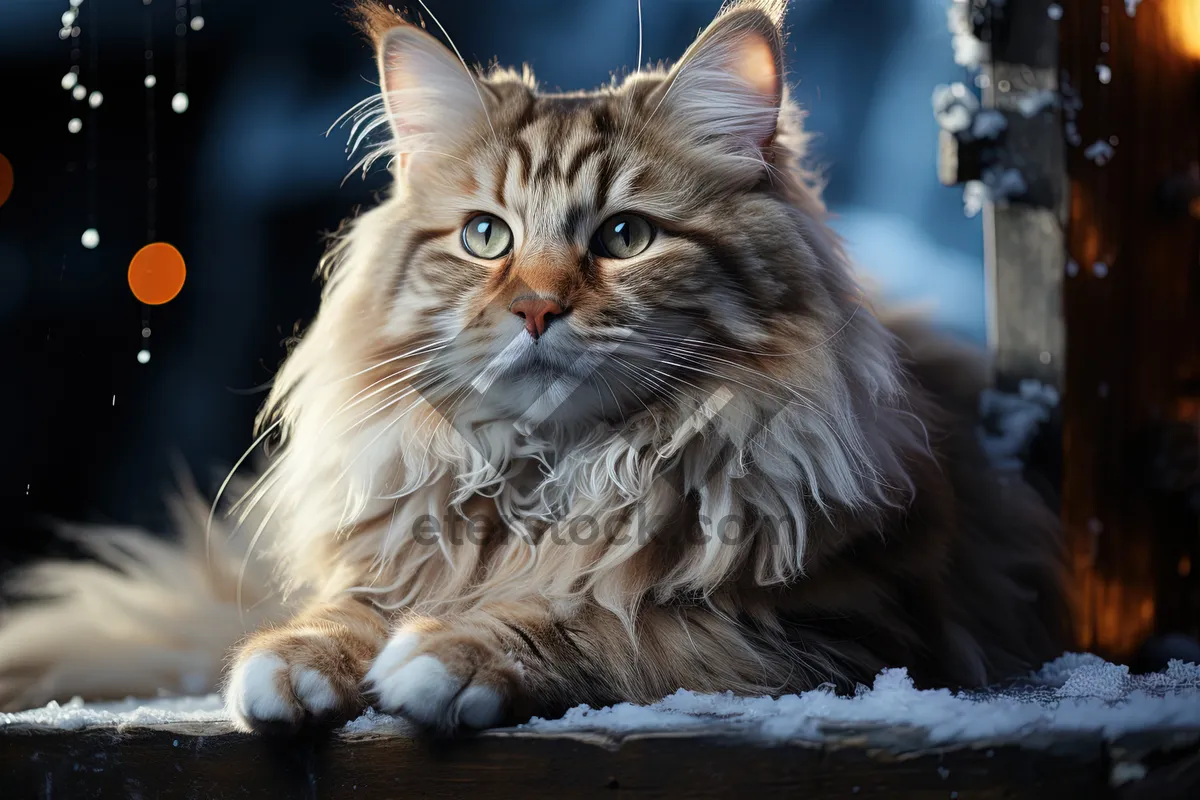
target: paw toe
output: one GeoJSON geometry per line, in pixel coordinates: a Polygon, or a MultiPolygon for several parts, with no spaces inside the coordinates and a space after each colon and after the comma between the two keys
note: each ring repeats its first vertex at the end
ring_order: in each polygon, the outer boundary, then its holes
{"type": "Polygon", "coordinates": [[[451,733],[461,728],[480,729],[495,726],[503,721],[516,686],[516,670],[503,653],[480,642],[459,636],[422,636],[407,631],[396,636],[383,651],[370,670],[366,679],[368,690],[377,700],[377,707],[384,712],[398,714],[423,727],[445,733],[451,733]]]}
{"type": "Polygon", "coordinates": [[[226,703],[232,715],[249,728],[257,728],[263,725],[295,723],[301,715],[302,711],[291,694],[287,679],[288,667],[282,658],[272,653],[262,652],[251,656],[235,667],[226,690],[226,703]]]}

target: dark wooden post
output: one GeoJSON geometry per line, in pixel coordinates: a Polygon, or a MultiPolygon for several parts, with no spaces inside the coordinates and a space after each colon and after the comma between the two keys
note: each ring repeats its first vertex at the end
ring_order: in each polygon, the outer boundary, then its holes
{"type": "Polygon", "coordinates": [[[1058,62],[1058,23],[1048,12],[1045,0],[1009,0],[1002,4],[978,4],[987,10],[987,29],[980,33],[990,39],[990,58],[982,64],[982,106],[1003,112],[1008,124],[1000,147],[995,150],[992,171],[1017,170],[1026,186],[1025,192],[999,203],[990,203],[984,208],[985,256],[989,303],[989,340],[1001,386],[1030,378],[1063,390],[1064,329],[1061,297],[1064,268],[1064,233],[1066,186],[1058,62]]]}
{"type": "Polygon", "coordinates": [[[1200,225],[1188,214],[1189,200],[1198,196],[1197,164],[1200,159],[1200,0],[1151,0],[1132,5],[1120,0],[1061,0],[1060,43],[1061,70],[1080,100],[1074,123],[1080,143],[1067,151],[1070,186],[1067,275],[1064,286],[1066,342],[1063,509],[1079,596],[1079,644],[1124,657],[1155,631],[1196,632],[1200,604],[1192,562],[1196,562],[1197,523],[1187,504],[1195,489],[1194,454],[1200,380],[1200,225]]]}

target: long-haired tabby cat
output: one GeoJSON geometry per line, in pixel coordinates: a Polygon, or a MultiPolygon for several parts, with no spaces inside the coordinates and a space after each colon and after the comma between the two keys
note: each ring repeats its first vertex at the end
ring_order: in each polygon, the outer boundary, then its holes
{"type": "Polygon", "coordinates": [[[57,697],[203,689],[217,683],[215,664],[242,633],[238,608],[257,620],[272,592],[286,599],[232,649],[222,686],[230,713],[249,730],[288,730],[352,717],[370,705],[442,732],[476,729],[587,704],[652,701],[680,688],[750,694],[796,692],[829,682],[848,690],[888,666],[905,666],[920,685],[979,685],[1018,674],[1061,652],[1066,621],[1055,520],[1024,485],[991,474],[975,441],[974,411],[985,371],[979,360],[910,321],[888,320],[861,293],[802,160],[806,140],[785,83],[780,0],[748,0],[728,5],[670,70],[643,70],[591,93],[541,94],[531,74],[498,69],[475,75],[431,35],[372,2],[358,10],[377,51],[382,89],[355,132],[391,129],[385,148],[395,185],[381,204],[352,221],[331,252],[321,312],[281,369],[261,418],[261,432],[280,444],[248,495],[253,516],[239,535],[247,547],[229,566],[222,541],[186,550],[126,531],[87,539],[110,562],[42,565],[22,582],[43,598],[12,610],[0,632],[0,695],[13,707],[57,697]]]}

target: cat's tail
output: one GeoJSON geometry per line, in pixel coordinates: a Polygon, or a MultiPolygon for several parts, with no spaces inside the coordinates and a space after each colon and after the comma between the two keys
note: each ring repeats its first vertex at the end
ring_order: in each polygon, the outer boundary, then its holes
{"type": "Polygon", "coordinates": [[[0,710],[23,709],[80,696],[89,700],[152,696],[162,693],[199,694],[216,691],[226,653],[243,635],[282,614],[282,604],[270,586],[271,570],[262,558],[245,558],[244,533],[232,538],[226,530],[208,529],[208,505],[190,487],[172,501],[171,512],[180,534],[175,542],[135,529],[66,528],[62,533],[77,543],[93,560],[46,561],[18,573],[5,585],[6,595],[20,599],[0,615],[0,710]]]}

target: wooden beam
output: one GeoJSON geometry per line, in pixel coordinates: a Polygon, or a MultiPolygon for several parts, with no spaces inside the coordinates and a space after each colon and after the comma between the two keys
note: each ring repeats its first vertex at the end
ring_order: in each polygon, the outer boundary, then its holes
{"type": "Polygon", "coordinates": [[[748,797],[761,795],[815,798],[988,798],[1139,797],[1138,786],[1150,786],[1155,800],[1191,797],[1200,789],[1200,775],[1189,772],[1191,760],[1200,757],[1200,731],[1148,734],[1110,745],[1091,734],[930,747],[919,730],[898,728],[847,727],[831,731],[828,742],[768,744],[716,722],[710,730],[612,737],[598,732],[548,736],[511,729],[444,743],[389,733],[340,733],[299,743],[274,741],[236,733],[221,725],[182,725],[121,730],[106,728],[72,732],[10,726],[0,733],[0,796],[18,798],[128,797],[133,798],[240,798],[577,797],[748,797]]]}

